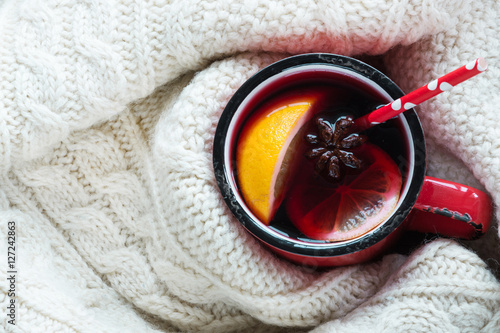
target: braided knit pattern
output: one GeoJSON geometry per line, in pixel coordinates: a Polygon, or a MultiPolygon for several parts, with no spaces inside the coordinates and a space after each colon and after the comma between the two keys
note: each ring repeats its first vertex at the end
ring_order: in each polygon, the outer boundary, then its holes
{"type": "MultiPolygon", "coordinates": [[[[309,52],[325,52],[364,57],[379,64],[404,91],[412,90],[480,56],[488,59],[489,71],[423,104],[419,112],[428,141],[428,174],[484,189],[500,205],[500,76],[500,2],[493,0],[474,1],[420,0],[251,0],[174,0],[168,1],[104,0],[6,0],[0,3],[0,238],[3,245],[7,239],[7,221],[17,222],[17,319],[15,327],[1,310],[0,325],[8,332],[470,332],[500,332],[500,305],[498,211],[491,231],[482,240],[467,242],[439,239],[422,245],[408,256],[392,253],[367,264],[317,271],[280,260],[251,237],[233,217],[219,193],[212,171],[212,142],[219,117],[232,94],[258,70],[288,55],[309,52]]],[[[6,259],[0,263],[0,308],[5,310],[9,303],[6,259]]]]}

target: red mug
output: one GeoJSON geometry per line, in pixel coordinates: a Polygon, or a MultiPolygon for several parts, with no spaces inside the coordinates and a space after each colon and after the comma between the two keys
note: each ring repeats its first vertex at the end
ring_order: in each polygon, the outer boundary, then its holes
{"type": "Polygon", "coordinates": [[[354,239],[332,242],[318,242],[302,238],[293,233],[284,233],[261,222],[250,210],[239,192],[235,168],[236,143],[240,129],[259,103],[272,94],[312,77],[334,79],[345,87],[362,90],[375,95],[386,104],[404,95],[400,88],[380,71],[354,58],[332,54],[314,53],[295,56],[281,60],[261,70],[242,85],[229,101],[221,116],[215,133],[213,149],[213,163],[216,180],[225,202],[238,221],[255,237],[277,254],[296,263],[320,267],[347,265],[365,262],[389,250],[406,230],[437,234],[446,237],[465,239],[477,239],[488,230],[492,215],[492,205],[490,197],[480,190],[456,183],[426,176],[426,154],[423,130],[415,110],[411,109],[389,121],[398,129],[393,141],[385,144],[399,146],[394,158],[405,177],[397,206],[388,218],[372,230],[354,239]]]}

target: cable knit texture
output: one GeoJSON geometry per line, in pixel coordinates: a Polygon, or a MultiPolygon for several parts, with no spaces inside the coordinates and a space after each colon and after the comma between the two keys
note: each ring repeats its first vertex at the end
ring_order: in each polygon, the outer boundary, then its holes
{"type": "Polygon", "coordinates": [[[393,253],[367,264],[317,271],[294,265],[275,257],[244,231],[227,209],[216,186],[211,163],[212,142],[218,119],[229,98],[246,79],[268,64],[294,53],[327,52],[362,57],[377,63],[407,92],[482,55],[489,63],[488,71],[421,105],[419,112],[428,141],[428,174],[482,188],[491,195],[496,206],[500,205],[500,2],[493,0],[290,0],[172,0],[168,1],[104,0],[6,0],[0,3],[0,236],[3,243],[7,240],[7,221],[17,222],[17,325],[8,324],[5,308],[9,305],[6,258],[0,264],[0,321],[6,331],[19,332],[328,332],[500,332],[500,284],[497,278],[500,253],[496,218],[486,238],[468,243],[439,239],[423,244],[409,255],[393,253]]]}

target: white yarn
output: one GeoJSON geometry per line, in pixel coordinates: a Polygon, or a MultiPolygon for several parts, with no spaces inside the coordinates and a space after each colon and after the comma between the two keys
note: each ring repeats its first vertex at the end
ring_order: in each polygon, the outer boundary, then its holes
{"type": "MultiPolygon", "coordinates": [[[[11,332],[241,332],[305,331],[324,332],[498,332],[500,328],[500,283],[491,271],[500,258],[496,225],[486,239],[463,244],[450,240],[436,240],[405,256],[393,253],[371,263],[319,272],[278,259],[249,235],[232,216],[218,192],[211,163],[212,142],[217,122],[226,102],[239,86],[259,69],[289,54],[317,51],[351,55],[374,54],[402,89],[409,91],[481,55],[489,61],[489,71],[420,106],[420,112],[429,147],[429,174],[485,188],[497,206],[500,202],[500,127],[497,109],[500,85],[499,36],[500,2],[490,1],[387,1],[383,0],[203,1],[21,1],[7,0],[0,7],[0,239],[7,240],[6,221],[16,221],[18,234],[17,325],[10,325],[2,309],[1,326],[11,332]]],[[[7,309],[6,258],[0,265],[0,308],[7,309]]]]}

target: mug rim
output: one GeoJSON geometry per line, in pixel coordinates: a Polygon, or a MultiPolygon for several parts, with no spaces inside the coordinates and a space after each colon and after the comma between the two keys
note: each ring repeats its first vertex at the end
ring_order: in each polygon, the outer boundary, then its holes
{"type": "Polygon", "coordinates": [[[225,107],[219,119],[214,138],[213,149],[213,164],[216,181],[225,202],[236,219],[255,237],[266,244],[291,254],[312,257],[335,257],[350,254],[367,249],[383,240],[399,228],[410,212],[414,205],[422,187],[425,175],[425,144],[423,131],[417,115],[413,108],[406,111],[399,116],[404,118],[407,122],[413,147],[414,161],[417,151],[422,162],[414,164],[406,195],[402,200],[400,205],[383,225],[364,235],[347,241],[326,243],[322,242],[315,243],[311,242],[298,241],[285,237],[277,237],[269,226],[263,226],[262,222],[253,219],[240,204],[232,190],[231,177],[232,172],[225,163],[225,148],[228,131],[231,121],[239,106],[245,99],[259,84],[276,75],[292,68],[313,65],[326,65],[344,69],[362,76],[372,81],[383,89],[394,100],[403,96],[403,91],[391,80],[384,74],[375,68],[357,59],[341,55],[326,53],[308,53],[288,57],[273,63],[259,71],[247,80],[234,94],[225,107]]]}

